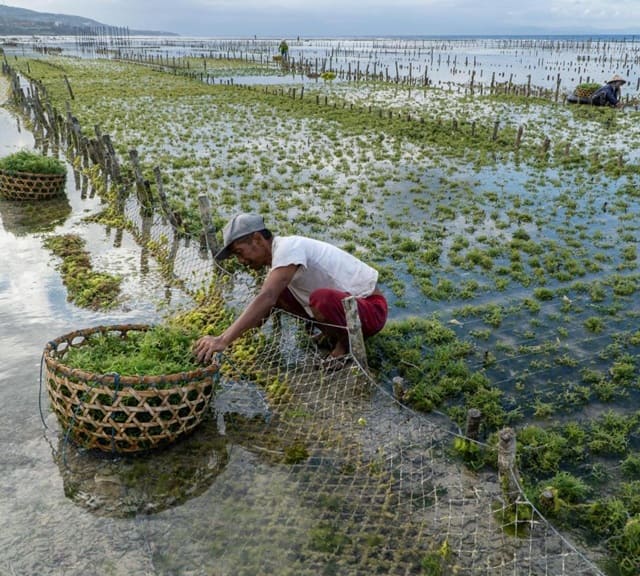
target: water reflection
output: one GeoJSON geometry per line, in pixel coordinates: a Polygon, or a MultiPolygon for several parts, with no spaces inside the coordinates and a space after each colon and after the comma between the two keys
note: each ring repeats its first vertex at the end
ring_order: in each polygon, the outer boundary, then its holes
{"type": "Polygon", "coordinates": [[[14,201],[0,199],[0,217],[4,230],[18,236],[23,236],[29,234],[52,231],[57,226],[65,222],[71,213],[72,209],[67,196],[59,196],[48,200],[28,201],[14,201]]]}
{"type": "Polygon", "coordinates": [[[118,518],[157,513],[185,502],[204,493],[227,466],[233,449],[242,446],[272,464],[281,462],[284,440],[275,428],[270,430],[267,423],[271,415],[263,393],[251,383],[225,381],[212,403],[211,412],[192,433],[167,447],[140,454],[115,455],[97,451],[89,451],[76,447],[62,433],[50,446],[53,459],[57,465],[63,482],[65,496],[75,503],[97,515],[118,518]]]}
{"type": "MultiPolygon", "coordinates": [[[[20,124],[19,118],[13,115],[6,109],[0,107],[0,157],[7,155],[20,149],[32,149],[34,146],[34,137],[30,132],[22,130],[20,124]]],[[[2,98],[2,85],[0,82],[0,101],[2,98]]]]}
{"type": "Polygon", "coordinates": [[[60,471],[66,497],[97,515],[113,517],[129,517],[141,514],[153,514],[183,503],[207,490],[228,463],[229,456],[225,438],[219,435],[214,418],[207,418],[192,434],[165,449],[152,451],[146,454],[113,456],[79,449],[60,436],[56,446],[52,446],[52,455],[60,471]]]}

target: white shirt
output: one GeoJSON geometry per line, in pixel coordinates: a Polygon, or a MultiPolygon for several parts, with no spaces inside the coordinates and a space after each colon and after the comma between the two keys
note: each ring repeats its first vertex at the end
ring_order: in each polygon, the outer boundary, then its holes
{"type": "Polygon", "coordinates": [[[354,256],[331,244],[321,241],[300,236],[275,236],[272,243],[272,269],[294,264],[299,266],[289,285],[290,291],[310,315],[309,299],[312,292],[320,288],[328,288],[346,292],[356,297],[367,297],[375,290],[378,277],[378,272],[354,256]]]}

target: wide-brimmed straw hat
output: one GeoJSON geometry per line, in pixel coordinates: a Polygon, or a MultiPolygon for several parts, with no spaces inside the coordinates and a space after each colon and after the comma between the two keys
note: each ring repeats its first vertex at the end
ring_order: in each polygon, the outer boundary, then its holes
{"type": "Polygon", "coordinates": [[[607,84],[615,82],[619,82],[622,84],[626,83],[626,80],[620,76],[616,74],[611,79],[607,81],[607,84]]]}

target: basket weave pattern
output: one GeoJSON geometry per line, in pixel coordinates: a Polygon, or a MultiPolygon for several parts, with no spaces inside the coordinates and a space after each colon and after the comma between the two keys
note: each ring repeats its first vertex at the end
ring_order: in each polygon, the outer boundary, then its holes
{"type": "Polygon", "coordinates": [[[38,200],[49,199],[61,194],[64,190],[66,178],[66,174],[53,174],[10,171],[0,169],[0,197],[11,200],[38,200]]]}
{"type": "Polygon", "coordinates": [[[147,325],[119,325],[115,326],[101,326],[64,335],[47,344],[44,351],[46,385],[54,412],[69,438],[81,447],[112,452],[138,452],[170,443],[197,426],[205,414],[214,390],[213,377],[218,367],[212,366],[178,374],[158,376],[119,376],[115,374],[97,374],[70,368],[63,363],[65,353],[70,347],[86,345],[89,336],[96,333],[116,333],[124,337],[131,330],[149,330],[147,325]]]}
{"type": "Polygon", "coordinates": [[[581,98],[590,98],[597,88],[595,87],[582,87],[580,86],[575,89],[574,93],[575,93],[576,97],[581,98]]]}

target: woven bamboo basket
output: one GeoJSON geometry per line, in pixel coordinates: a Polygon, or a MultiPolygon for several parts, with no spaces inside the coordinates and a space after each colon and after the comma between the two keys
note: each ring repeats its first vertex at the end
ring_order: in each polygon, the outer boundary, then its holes
{"type": "Polygon", "coordinates": [[[597,89],[598,86],[578,86],[574,91],[575,96],[578,98],[590,98],[597,89]]]}
{"type": "Polygon", "coordinates": [[[168,444],[194,429],[202,420],[214,392],[214,377],[218,367],[210,366],[182,373],[158,376],[122,376],[115,374],[98,374],[70,368],[64,364],[64,355],[71,347],[87,345],[91,335],[113,333],[125,338],[129,331],[145,331],[152,327],[145,325],[113,325],[76,331],[59,337],[46,345],[44,352],[46,385],[54,412],[70,440],[83,448],[122,453],[140,452],[168,444]]]}
{"type": "Polygon", "coordinates": [[[65,190],[66,174],[58,174],[36,173],[13,171],[4,170],[0,169],[0,197],[11,200],[41,200],[53,198],[61,194],[65,190]]]}

